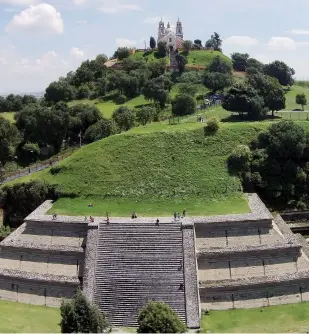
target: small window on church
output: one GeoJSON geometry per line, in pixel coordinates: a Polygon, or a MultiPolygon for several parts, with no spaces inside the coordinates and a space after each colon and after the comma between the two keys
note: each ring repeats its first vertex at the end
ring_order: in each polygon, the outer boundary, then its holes
{"type": "Polygon", "coordinates": [[[172,38],[169,38],[169,42],[172,42],[172,38]]]}

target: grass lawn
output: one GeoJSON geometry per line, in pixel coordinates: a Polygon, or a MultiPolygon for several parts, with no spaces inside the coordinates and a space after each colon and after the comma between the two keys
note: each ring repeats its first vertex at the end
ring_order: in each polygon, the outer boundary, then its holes
{"type": "MultiPolygon", "coordinates": [[[[149,51],[145,53],[144,51],[135,51],[135,52],[131,57],[137,60],[139,59],[143,59],[147,61],[147,63],[150,63],[158,60],[163,58],[159,56],[157,56],[157,51],[149,51]]],[[[165,57],[168,62],[169,62],[169,60],[167,56],[165,57]]]]}
{"type": "Polygon", "coordinates": [[[173,125],[158,123],[137,127],[128,132],[106,138],[102,140],[86,146],[58,164],[53,174],[46,170],[18,180],[18,182],[34,179],[40,179],[47,183],[54,184],[61,194],[71,197],[75,196],[74,200],[62,199],[54,206],[59,214],[88,214],[92,209],[91,214],[103,214],[107,211],[114,216],[128,216],[133,210],[144,216],[164,216],[169,215],[176,210],[186,209],[190,215],[211,214],[222,214],[248,212],[248,207],[242,194],[240,182],[237,178],[228,174],[226,163],[226,158],[237,145],[249,143],[259,132],[268,126],[268,122],[234,123],[223,123],[221,128],[216,135],[204,135],[203,124],[195,122],[173,125]],[[89,210],[87,205],[93,201],[94,207],[89,210]]]}
{"type": "Polygon", "coordinates": [[[301,332],[303,333],[308,332],[309,326],[309,304],[307,301],[306,303],[290,304],[257,309],[241,309],[222,311],[211,311],[209,316],[202,315],[201,328],[203,333],[209,332],[214,333],[265,333],[301,332]]]}
{"type": "Polygon", "coordinates": [[[55,203],[50,211],[51,215],[54,211],[61,215],[86,216],[105,216],[107,211],[111,217],[130,217],[133,211],[137,213],[137,215],[145,217],[161,217],[172,216],[175,211],[181,213],[185,208],[188,216],[208,215],[225,214],[231,214],[246,213],[250,211],[248,205],[245,195],[225,198],[220,199],[216,198],[212,201],[206,201],[200,198],[178,199],[150,201],[148,202],[143,199],[133,201],[129,199],[122,200],[120,199],[114,200],[98,198],[87,198],[89,199],[79,198],[72,199],[66,198],[62,198],[55,203]],[[90,208],[88,206],[91,202],[94,206],[90,208]]]}
{"type": "Polygon", "coordinates": [[[127,106],[130,108],[134,108],[149,104],[151,103],[145,99],[143,95],[141,95],[137,97],[126,102],[125,104],[119,105],[112,101],[99,102],[97,99],[93,100],[86,99],[82,100],[75,100],[68,103],[69,106],[73,106],[82,103],[93,105],[95,105],[100,111],[105,118],[109,119],[111,118],[114,111],[121,106],[127,106]]]}
{"type": "Polygon", "coordinates": [[[222,53],[218,51],[195,50],[194,50],[191,50],[188,55],[186,55],[188,62],[189,65],[200,65],[205,66],[207,67],[213,60],[216,56],[219,56],[224,59],[231,63],[232,63],[231,59],[222,53]]]}
{"type": "Polygon", "coordinates": [[[15,121],[14,116],[15,112],[2,112],[4,113],[0,113],[0,117],[1,116],[6,119],[10,121],[11,123],[15,123],[15,121]]]}
{"type": "MultiPolygon", "coordinates": [[[[295,98],[296,100],[296,95],[301,93],[305,93],[308,102],[309,104],[309,88],[293,85],[291,89],[286,95],[286,110],[301,109],[301,106],[297,104],[296,105],[295,98]]],[[[309,106],[307,104],[304,109],[308,111],[309,110],[309,106]]]]}
{"type": "Polygon", "coordinates": [[[59,308],[54,308],[39,306],[25,304],[0,300],[0,332],[5,333],[12,333],[16,332],[21,333],[60,333],[60,329],[59,324],[61,319],[60,316],[60,312],[59,308]]]}

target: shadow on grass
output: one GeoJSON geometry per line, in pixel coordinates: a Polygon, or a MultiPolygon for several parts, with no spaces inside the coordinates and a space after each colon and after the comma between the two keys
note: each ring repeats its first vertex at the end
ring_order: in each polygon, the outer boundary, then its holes
{"type": "Polygon", "coordinates": [[[250,122],[263,121],[280,120],[283,118],[280,116],[276,116],[268,115],[254,119],[248,118],[250,117],[241,116],[234,114],[222,119],[221,118],[221,122],[250,122]]]}

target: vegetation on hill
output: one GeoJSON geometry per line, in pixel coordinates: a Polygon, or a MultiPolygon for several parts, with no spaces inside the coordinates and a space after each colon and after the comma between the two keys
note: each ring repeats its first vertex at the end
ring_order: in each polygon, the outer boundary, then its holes
{"type": "Polygon", "coordinates": [[[237,148],[229,157],[229,166],[230,172],[234,175],[239,175],[243,182],[244,188],[249,191],[256,191],[266,199],[268,203],[280,209],[289,208],[297,208],[301,210],[308,208],[309,188],[309,132],[305,132],[304,128],[292,121],[282,121],[271,125],[265,132],[261,132],[252,142],[249,147],[241,146],[237,148]]]}
{"type": "Polygon", "coordinates": [[[137,332],[140,333],[183,333],[187,330],[186,326],[176,313],[166,304],[162,302],[156,302],[150,301],[146,306],[142,308],[138,317],[138,327],[137,332]]]}

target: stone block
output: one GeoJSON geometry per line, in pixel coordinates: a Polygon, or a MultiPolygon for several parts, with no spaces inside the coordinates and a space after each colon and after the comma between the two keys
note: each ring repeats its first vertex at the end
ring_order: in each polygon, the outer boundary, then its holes
{"type": "Polygon", "coordinates": [[[257,228],[248,228],[246,229],[231,229],[227,231],[227,235],[228,245],[230,247],[236,247],[241,245],[246,246],[258,246],[260,243],[260,241],[257,228]]]}
{"type": "Polygon", "coordinates": [[[43,274],[47,274],[47,268],[48,256],[41,256],[37,254],[35,255],[28,255],[28,254],[22,256],[20,264],[20,270],[25,271],[43,274]]]}
{"type": "Polygon", "coordinates": [[[238,292],[233,294],[234,298],[234,307],[237,308],[255,308],[264,307],[268,306],[267,295],[266,291],[262,289],[261,290],[253,291],[246,291],[238,292]]]}
{"type": "Polygon", "coordinates": [[[231,293],[220,293],[220,292],[212,294],[204,293],[200,291],[201,308],[205,310],[205,309],[216,310],[222,310],[231,309],[234,307],[231,293]]]}
{"type": "Polygon", "coordinates": [[[232,279],[234,279],[248,277],[264,276],[264,272],[263,263],[261,259],[255,259],[245,258],[242,260],[234,260],[230,262],[231,268],[231,273],[232,279]]]}
{"type": "Polygon", "coordinates": [[[296,273],[297,271],[296,263],[293,258],[293,257],[286,255],[281,257],[267,258],[264,259],[265,271],[265,276],[274,276],[282,274],[289,274],[296,273]]]}
{"type": "Polygon", "coordinates": [[[18,300],[17,293],[17,284],[13,284],[10,282],[5,280],[1,280],[0,283],[0,299],[6,299],[4,300],[14,301],[14,302],[18,300]]]}
{"type": "Polygon", "coordinates": [[[204,231],[202,229],[201,232],[199,236],[197,236],[196,241],[197,247],[214,248],[219,248],[226,247],[226,235],[224,230],[215,230],[211,231],[208,229],[204,231]]]}
{"type": "Polygon", "coordinates": [[[34,285],[34,284],[30,286],[24,285],[19,284],[18,289],[18,302],[24,303],[26,304],[41,305],[45,305],[45,289],[39,286],[39,283],[38,285],[34,285]]]}
{"type": "Polygon", "coordinates": [[[16,270],[20,270],[20,254],[14,254],[14,253],[10,255],[6,252],[6,254],[1,254],[0,261],[0,268],[7,269],[16,270]]]}
{"type": "Polygon", "coordinates": [[[199,259],[198,262],[198,272],[199,280],[204,281],[213,280],[217,280],[230,279],[230,277],[229,266],[228,261],[211,261],[204,259],[199,259]]]}
{"type": "Polygon", "coordinates": [[[280,286],[282,287],[278,287],[268,288],[268,293],[269,305],[277,305],[293,303],[297,303],[301,301],[301,295],[298,286],[280,286]]]}

